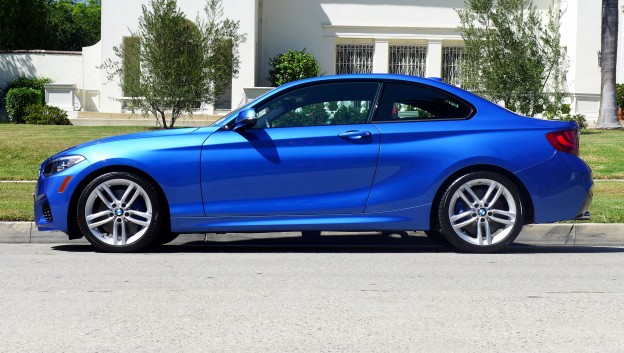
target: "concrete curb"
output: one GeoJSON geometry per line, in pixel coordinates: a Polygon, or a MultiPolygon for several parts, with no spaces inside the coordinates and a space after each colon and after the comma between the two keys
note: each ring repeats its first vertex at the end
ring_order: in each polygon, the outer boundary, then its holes
{"type": "Polygon", "coordinates": [[[523,243],[553,245],[584,246],[624,246],[624,224],[582,223],[577,224],[552,224],[526,225],[518,238],[515,243],[523,243]]]}
{"type": "Polygon", "coordinates": [[[0,222],[0,243],[66,243],[70,241],[67,236],[67,235],[62,232],[40,232],[37,228],[34,222],[0,222]]]}
{"type": "MultiPolygon", "coordinates": [[[[624,224],[612,224],[584,223],[582,224],[554,224],[532,225],[525,226],[516,243],[559,246],[624,246],[624,224]]],[[[85,239],[74,240],[70,241],[63,232],[40,232],[33,222],[0,222],[0,243],[26,243],[43,244],[47,243],[58,244],[69,243],[73,244],[88,243],[85,239]]],[[[286,236],[291,233],[280,233],[280,236],[286,236]]],[[[188,237],[188,242],[198,237],[188,237]]],[[[225,241],[230,237],[219,236],[225,241]]],[[[231,237],[232,241],[241,237],[231,237]]],[[[299,233],[292,233],[296,237],[299,233]]]]}

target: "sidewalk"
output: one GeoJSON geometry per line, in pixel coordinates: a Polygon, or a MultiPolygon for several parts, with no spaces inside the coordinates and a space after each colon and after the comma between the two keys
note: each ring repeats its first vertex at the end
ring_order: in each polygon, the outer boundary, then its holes
{"type": "MultiPolygon", "coordinates": [[[[587,223],[583,224],[556,224],[526,225],[515,243],[528,243],[538,245],[563,246],[624,246],[624,224],[610,224],[587,223]]],[[[70,241],[63,232],[39,232],[33,222],[0,222],[0,243],[34,243],[38,244],[47,243],[58,244],[65,243],[78,244],[87,242],[84,238],[70,241]]],[[[179,240],[195,241],[204,239],[204,234],[181,236],[179,240]]],[[[241,239],[241,235],[233,234],[225,236],[217,237],[224,241],[241,239]]],[[[292,232],[290,233],[280,233],[280,236],[297,236],[301,233],[292,232]]],[[[262,234],[263,238],[268,237],[262,234]]]]}

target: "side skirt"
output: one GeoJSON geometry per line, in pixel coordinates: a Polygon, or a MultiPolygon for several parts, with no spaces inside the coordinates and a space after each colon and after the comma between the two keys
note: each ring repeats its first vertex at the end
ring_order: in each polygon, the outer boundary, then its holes
{"type": "Polygon", "coordinates": [[[347,215],[310,215],[266,216],[222,217],[176,217],[171,219],[171,226],[172,232],[179,233],[226,232],[257,232],[318,230],[363,231],[402,230],[408,231],[429,229],[430,213],[430,205],[395,211],[371,214],[347,215]]]}

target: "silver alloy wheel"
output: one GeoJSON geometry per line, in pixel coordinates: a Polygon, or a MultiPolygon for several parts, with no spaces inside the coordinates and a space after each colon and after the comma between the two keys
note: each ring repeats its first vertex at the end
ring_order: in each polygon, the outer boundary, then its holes
{"type": "Polygon", "coordinates": [[[139,185],[131,180],[123,179],[111,179],[101,183],[91,191],[87,199],[84,210],[85,220],[90,232],[100,241],[113,246],[122,246],[134,243],[144,236],[152,221],[152,203],[146,191],[139,185]]]}
{"type": "Polygon", "coordinates": [[[453,230],[461,239],[468,243],[479,246],[487,246],[499,243],[510,235],[517,221],[518,212],[516,203],[511,193],[503,184],[491,179],[475,179],[467,182],[457,189],[450,200],[448,210],[448,216],[453,230]]]}

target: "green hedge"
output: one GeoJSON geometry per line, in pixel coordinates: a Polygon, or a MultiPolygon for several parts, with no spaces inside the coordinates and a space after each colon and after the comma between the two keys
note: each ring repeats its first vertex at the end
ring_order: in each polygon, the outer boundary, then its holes
{"type": "Polygon", "coordinates": [[[6,109],[9,120],[18,123],[24,123],[23,118],[25,113],[26,107],[33,105],[42,105],[43,98],[41,92],[32,88],[13,88],[8,91],[5,99],[6,109]]]}
{"type": "Polygon", "coordinates": [[[7,92],[12,89],[17,88],[31,88],[37,90],[41,93],[41,104],[45,104],[45,89],[44,85],[53,82],[51,78],[31,78],[20,76],[13,79],[8,85],[6,89],[7,92]]]}
{"type": "Polygon", "coordinates": [[[45,125],[71,125],[69,120],[65,111],[57,107],[52,106],[30,105],[25,110],[25,114],[23,119],[26,124],[45,125]]]}

